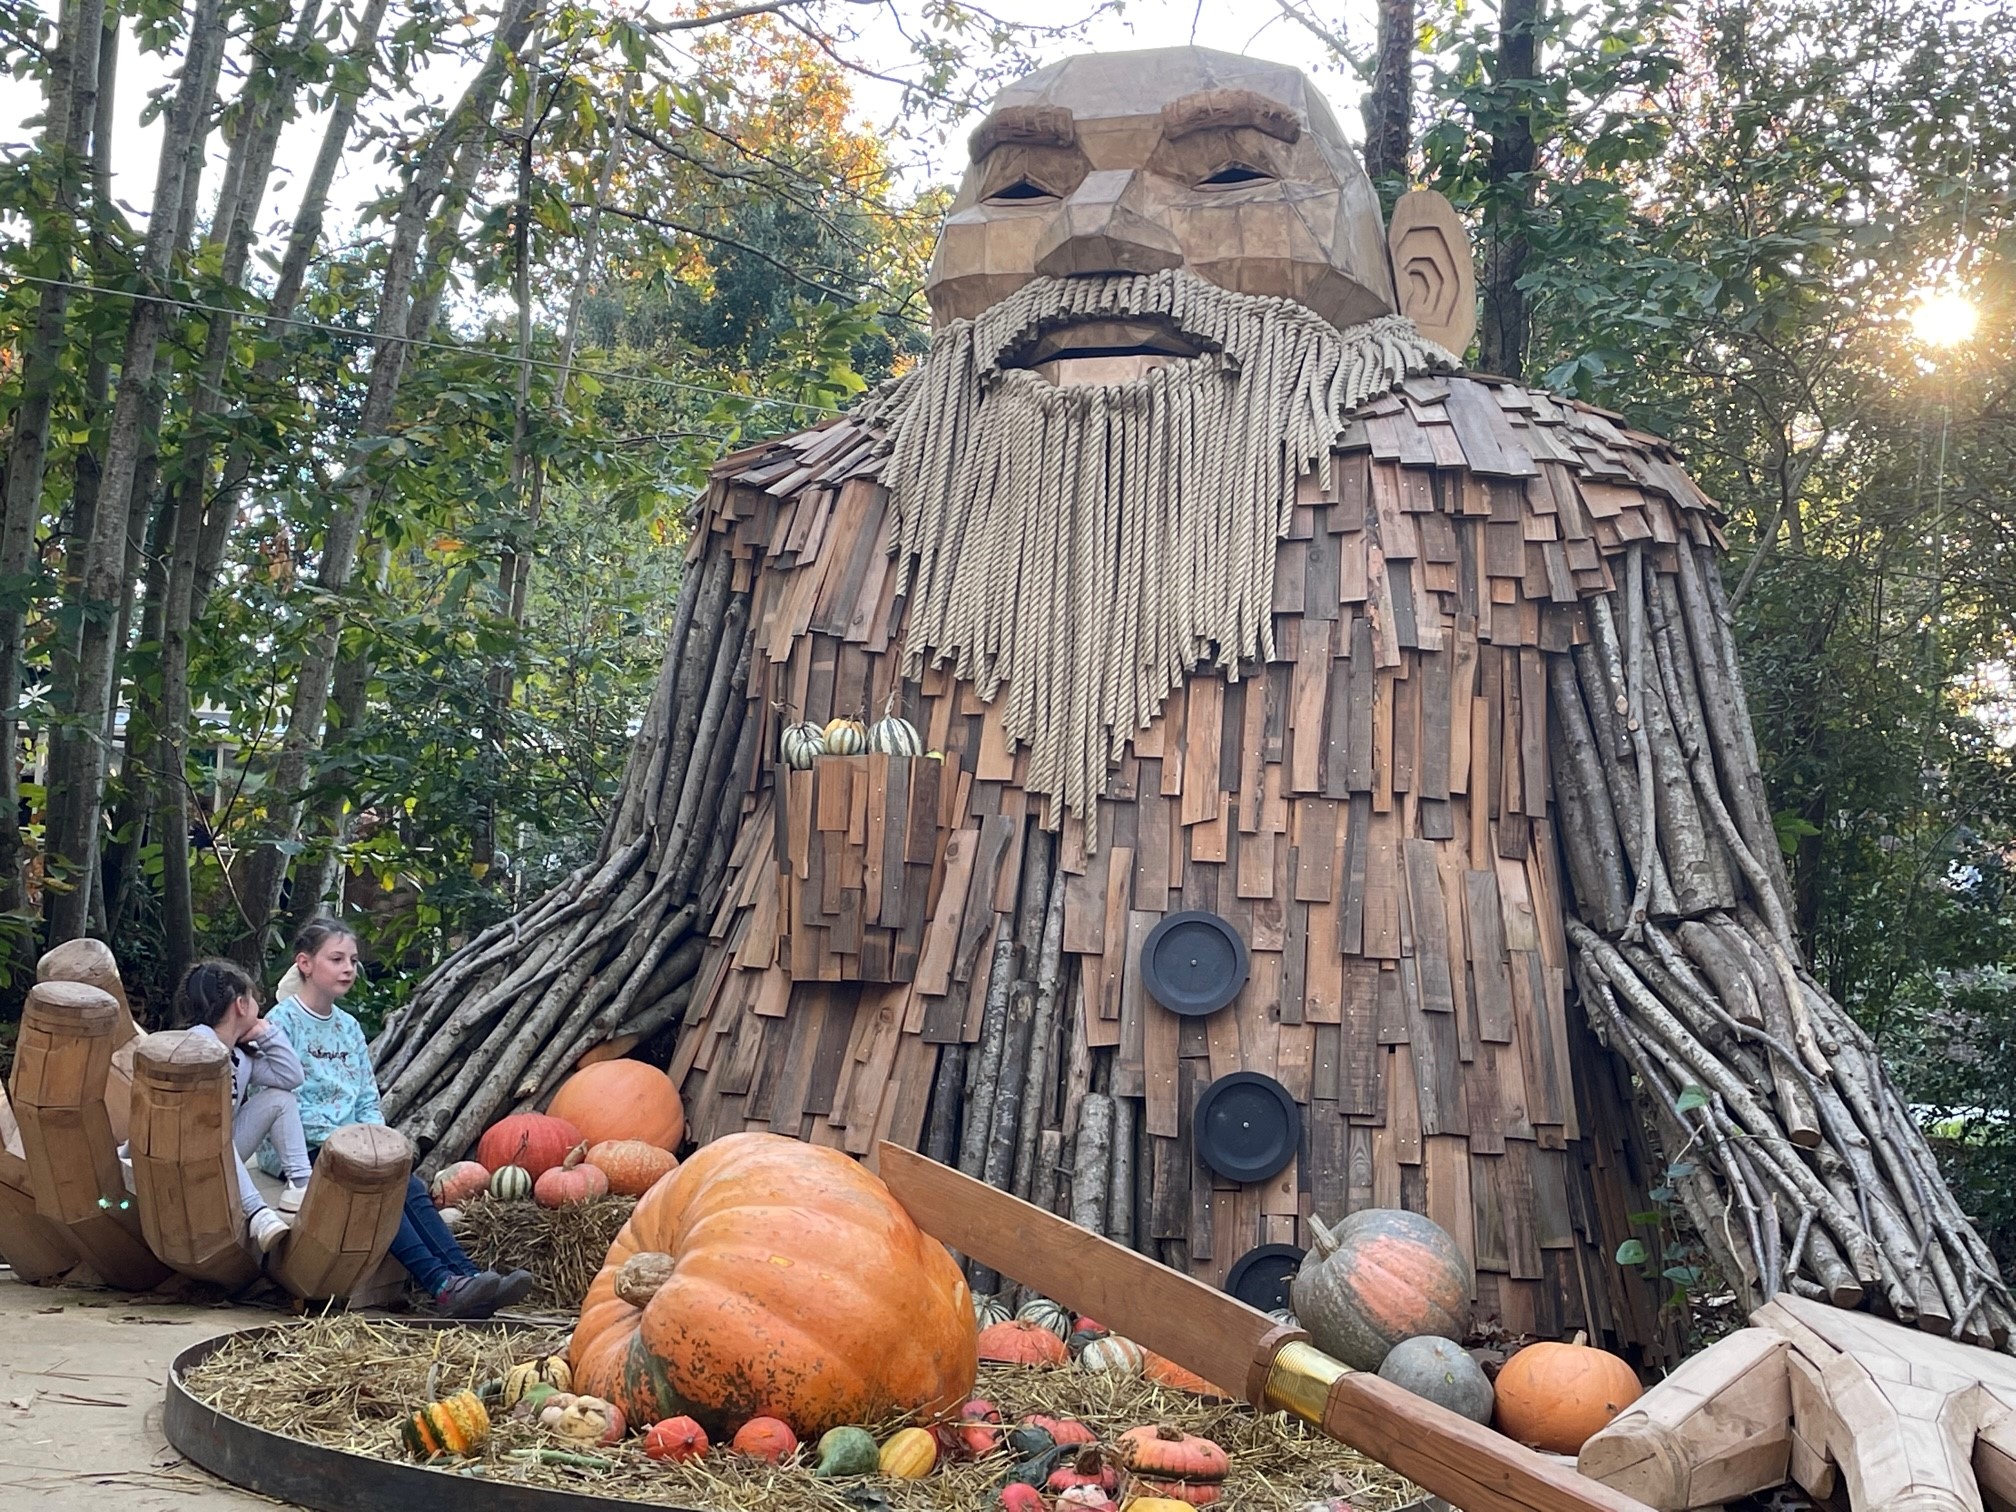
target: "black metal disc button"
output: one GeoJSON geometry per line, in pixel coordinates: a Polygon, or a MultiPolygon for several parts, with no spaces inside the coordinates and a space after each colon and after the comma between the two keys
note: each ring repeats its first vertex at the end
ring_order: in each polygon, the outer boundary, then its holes
{"type": "Polygon", "coordinates": [[[1300,1112],[1292,1095],[1277,1080],[1257,1072],[1236,1072],[1217,1079],[1204,1090],[1197,1104],[1194,1138],[1198,1154],[1217,1174],[1242,1183],[1266,1180],[1286,1167],[1296,1154],[1300,1132],[1300,1112]]]}
{"type": "Polygon", "coordinates": [[[1224,1288],[1227,1293],[1264,1313],[1288,1307],[1291,1283],[1305,1255],[1305,1251],[1293,1245],[1269,1244],[1254,1248],[1235,1261],[1229,1270],[1224,1288]]]}
{"type": "Polygon", "coordinates": [[[1182,1016],[1205,1016],[1231,1003],[1247,980],[1250,960],[1245,942],[1230,924],[1209,910],[1188,910],[1166,916],[1152,929],[1143,945],[1140,964],[1146,988],[1155,1001],[1182,1016]]]}

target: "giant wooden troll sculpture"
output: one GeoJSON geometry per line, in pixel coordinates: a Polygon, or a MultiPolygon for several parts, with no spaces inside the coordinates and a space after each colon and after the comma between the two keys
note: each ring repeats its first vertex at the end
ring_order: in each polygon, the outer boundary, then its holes
{"type": "Polygon", "coordinates": [[[378,1046],[388,1112],[441,1163],[507,1106],[536,1104],[581,1057],[665,1046],[698,1139],[759,1127],[867,1155],[881,1136],[916,1146],[1172,1263],[1219,1281],[1357,1207],[1403,1204],[1439,1220],[1476,1260],[1478,1309],[1515,1329],[1659,1349],[1658,1292],[1613,1258],[1668,1178],[1729,1279],[1754,1300],[1786,1289],[2002,1344],[2011,1299],[1861,1033],[1802,969],[1718,577],[1716,513],[1661,442],[1602,412],[1456,367],[1469,333],[1468,253],[1444,204],[1403,199],[1390,248],[1369,183],[1324,102],[1295,70],[1192,48],[1074,58],[1011,86],[979,129],[928,285],[937,331],[927,358],[848,417],[723,460],[697,510],[687,581],[659,686],[596,863],[444,964],[378,1046]],[[873,754],[812,756],[790,725],[893,718],[873,754]],[[1646,1166],[1644,1112],[1674,1174],[1646,1166]]]}

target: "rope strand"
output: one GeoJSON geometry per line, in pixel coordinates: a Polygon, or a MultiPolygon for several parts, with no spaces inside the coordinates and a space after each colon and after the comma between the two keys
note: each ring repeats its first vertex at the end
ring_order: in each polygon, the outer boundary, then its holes
{"type": "Polygon", "coordinates": [[[911,612],[902,675],[948,664],[989,703],[1007,686],[1004,733],[1030,750],[1026,789],[1045,798],[1052,827],[1068,813],[1088,818],[1129,738],[1157,717],[1169,693],[1201,662],[1237,675],[1239,664],[1264,662],[1274,650],[1271,606],[1276,542],[1292,528],[1297,478],[1315,468],[1328,486],[1330,450],[1345,414],[1411,375],[1453,368],[1455,360],[1397,315],[1340,331],[1294,301],[1234,294],[1181,269],[1145,276],[1035,281],[977,318],[941,328],[923,365],[869,399],[865,417],[886,433],[891,545],[911,612]],[[1205,345],[1202,356],[1158,367],[1125,384],[1058,386],[1033,371],[1001,364],[1074,316],[1160,316],[1205,345]]]}

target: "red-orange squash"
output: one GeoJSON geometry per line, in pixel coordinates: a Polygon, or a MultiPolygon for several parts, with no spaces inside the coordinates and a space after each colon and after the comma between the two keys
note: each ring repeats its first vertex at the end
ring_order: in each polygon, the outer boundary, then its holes
{"type": "Polygon", "coordinates": [[[771,1464],[780,1464],[798,1450],[798,1439],[790,1427],[776,1418],[764,1416],[751,1419],[735,1431],[731,1447],[737,1452],[771,1464]]]}
{"type": "Polygon", "coordinates": [[[677,1167],[679,1161],[667,1150],[641,1140],[606,1140],[592,1145],[587,1154],[588,1163],[602,1170],[608,1179],[610,1192],[622,1196],[641,1196],[662,1177],[677,1167]]]}
{"type": "Polygon", "coordinates": [[[547,1112],[574,1125],[591,1144],[614,1140],[639,1140],[668,1151],[676,1150],[685,1133],[685,1115],[679,1094],[666,1072],[639,1060],[619,1059],[582,1067],[560,1085],[547,1112]]]}
{"type": "Polygon", "coordinates": [[[1028,1365],[1061,1365],[1069,1362],[1068,1351],[1062,1339],[1048,1329],[1031,1322],[1017,1319],[991,1325],[979,1333],[977,1341],[978,1357],[992,1362],[1028,1365]]]}
{"type": "Polygon", "coordinates": [[[1573,1343],[1538,1343],[1517,1351],[1500,1370],[1495,1381],[1495,1420],[1500,1431],[1513,1439],[1550,1452],[1574,1456],[1586,1441],[1641,1395],[1643,1385],[1627,1362],[1605,1351],[1586,1346],[1578,1333],[1573,1343]]]}
{"type": "Polygon", "coordinates": [[[535,1178],[562,1163],[570,1152],[582,1143],[582,1132],[564,1119],[536,1113],[511,1114],[491,1127],[479,1141],[475,1160],[494,1173],[502,1166],[518,1166],[535,1178]]]}
{"type": "Polygon", "coordinates": [[[1222,1388],[1170,1360],[1151,1351],[1143,1350],[1144,1360],[1141,1374],[1147,1379],[1163,1386],[1205,1397],[1232,1400],[1231,1395],[1222,1388]]]}
{"type": "Polygon", "coordinates": [[[677,1463],[701,1459],[706,1455],[709,1445],[708,1436],[699,1424],[689,1417],[681,1416],[658,1421],[643,1434],[642,1448],[647,1457],[656,1460],[677,1463]]]}
{"type": "Polygon", "coordinates": [[[843,1425],[949,1412],[969,1396],[977,1369],[972,1304],[962,1274],[943,1245],[923,1234],[878,1178],[841,1152],[766,1133],[740,1133],[713,1141],[645,1195],[612,1246],[589,1292],[569,1348],[577,1389],[612,1397],[638,1422],[689,1414],[711,1431],[758,1416],[775,1416],[809,1436],[843,1425]],[[653,1251],[671,1257],[671,1275],[640,1308],[616,1295],[617,1279],[632,1256],[653,1251]]]}
{"type": "Polygon", "coordinates": [[[491,1171],[477,1161],[458,1161],[446,1167],[436,1175],[429,1192],[437,1207],[459,1207],[478,1193],[488,1189],[491,1171]]]}
{"type": "Polygon", "coordinates": [[[1474,1275],[1469,1261],[1452,1236],[1425,1216],[1399,1209],[1367,1209],[1350,1215],[1332,1231],[1313,1215],[1308,1220],[1315,1242],[1290,1285],[1293,1312],[1317,1348],[1357,1370],[1376,1371],[1392,1347],[1406,1338],[1430,1335],[1460,1340],[1467,1330],[1474,1275]]]}

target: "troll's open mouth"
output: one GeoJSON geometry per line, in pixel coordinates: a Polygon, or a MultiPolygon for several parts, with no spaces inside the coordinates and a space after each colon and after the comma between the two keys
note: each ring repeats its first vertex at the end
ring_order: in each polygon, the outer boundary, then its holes
{"type": "Polygon", "coordinates": [[[1215,349],[1215,344],[1201,336],[1182,330],[1164,315],[1070,317],[1056,322],[1045,322],[1004,348],[997,363],[1001,369],[1034,369],[1062,361],[1089,358],[1147,357],[1174,360],[1195,358],[1215,349]]]}

